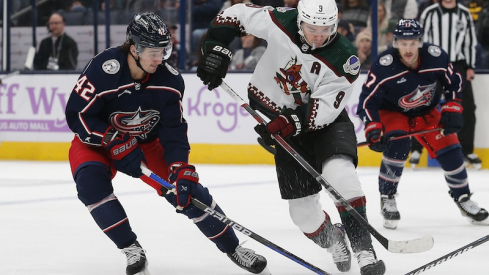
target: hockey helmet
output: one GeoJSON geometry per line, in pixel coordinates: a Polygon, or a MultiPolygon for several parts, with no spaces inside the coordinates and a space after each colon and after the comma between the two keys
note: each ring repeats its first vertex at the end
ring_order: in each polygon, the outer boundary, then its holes
{"type": "Polygon", "coordinates": [[[301,24],[303,22],[313,25],[320,26],[332,26],[331,36],[335,33],[337,29],[338,19],[338,9],[335,0],[299,0],[297,8],[298,11],[297,22],[299,29],[299,33],[303,36],[301,24]]]}
{"type": "Polygon", "coordinates": [[[166,25],[159,16],[151,12],[145,12],[147,13],[136,14],[131,20],[127,28],[126,37],[126,43],[134,43],[137,53],[141,52],[142,48],[164,48],[164,54],[163,59],[166,60],[171,54],[172,50],[171,35],[166,25]]]}
{"type": "Polygon", "coordinates": [[[422,42],[423,31],[421,26],[419,22],[417,20],[413,19],[400,19],[397,24],[395,29],[393,33],[394,35],[394,47],[396,47],[396,40],[401,39],[419,39],[420,42],[422,42]]]}

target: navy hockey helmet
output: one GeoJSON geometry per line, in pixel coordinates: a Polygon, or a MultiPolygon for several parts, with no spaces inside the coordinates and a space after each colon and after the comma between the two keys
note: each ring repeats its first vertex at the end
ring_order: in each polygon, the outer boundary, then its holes
{"type": "Polygon", "coordinates": [[[393,33],[394,35],[394,47],[396,47],[395,44],[396,40],[401,39],[419,39],[420,42],[422,42],[423,31],[421,26],[419,22],[417,20],[413,19],[400,19],[397,24],[395,29],[393,33]]]}
{"type": "Polygon", "coordinates": [[[142,48],[164,48],[165,50],[163,60],[167,59],[171,54],[172,50],[171,34],[163,20],[157,15],[151,12],[145,12],[147,13],[136,14],[131,20],[127,28],[126,35],[126,43],[130,43],[132,41],[136,47],[137,53],[141,52],[142,48]]]}

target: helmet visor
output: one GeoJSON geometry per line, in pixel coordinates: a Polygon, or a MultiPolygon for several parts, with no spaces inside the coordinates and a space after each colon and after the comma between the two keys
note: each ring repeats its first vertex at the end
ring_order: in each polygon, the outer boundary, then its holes
{"type": "Polygon", "coordinates": [[[318,35],[327,37],[331,35],[332,34],[334,29],[334,25],[324,26],[322,26],[314,25],[303,22],[301,25],[303,33],[306,35],[318,35]]]}
{"type": "Polygon", "coordinates": [[[143,48],[143,50],[138,54],[141,58],[145,59],[154,60],[165,60],[169,58],[172,52],[172,44],[168,42],[168,45],[164,47],[160,47],[154,48],[153,47],[149,48],[143,48]]]}

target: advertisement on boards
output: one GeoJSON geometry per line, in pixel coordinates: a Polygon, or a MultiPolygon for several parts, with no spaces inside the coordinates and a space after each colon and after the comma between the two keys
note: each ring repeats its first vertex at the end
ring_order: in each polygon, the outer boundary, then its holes
{"type": "MultiPolygon", "coordinates": [[[[70,142],[73,137],[71,130],[67,126],[64,113],[65,107],[78,76],[70,74],[66,75],[53,74],[45,75],[33,75],[22,74],[6,78],[0,88],[0,141],[45,142],[70,142]]],[[[255,119],[226,93],[220,88],[210,91],[202,83],[195,74],[184,74],[186,89],[182,103],[185,117],[189,125],[188,135],[191,143],[208,144],[256,144],[257,135],[253,129],[256,124],[255,119]]],[[[247,94],[246,87],[252,74],[230,73],[225,80],[228,85],[247,102],[247,94]]],[[[355,125],[360,142],[363,137],[363,124],[355,114],[357,97],[363,80],[359,79],[354,84],[358,86],[347,105],[346,109],[355,125]]]]}

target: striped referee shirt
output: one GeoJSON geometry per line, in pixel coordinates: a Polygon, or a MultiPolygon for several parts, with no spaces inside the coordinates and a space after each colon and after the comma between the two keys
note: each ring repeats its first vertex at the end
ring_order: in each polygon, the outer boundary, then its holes
{"type": "Polygon", "coordinates": [[[458,2],[457,7],[450,9],[443,8],[438,2],[426,8],[420,16],[420,22],[423,27],[424,32],[423,41],[437,45],[444,49],[450,56],[450,61],[453,62],[465,60],[469,67],[475,68],[476,45],[477,43],[473,19],[471,14],[467,8],[458,2]]]}

